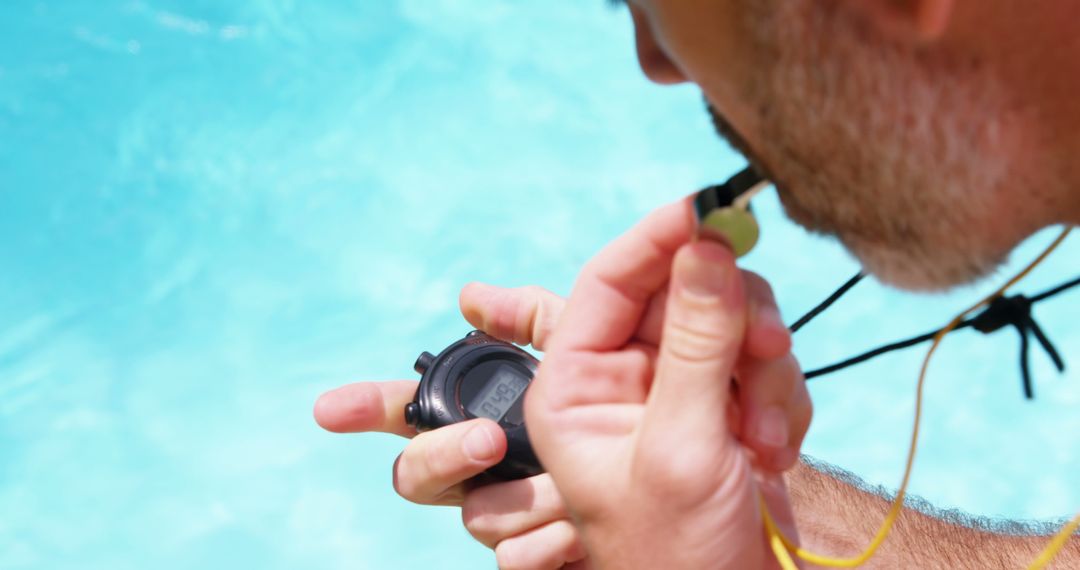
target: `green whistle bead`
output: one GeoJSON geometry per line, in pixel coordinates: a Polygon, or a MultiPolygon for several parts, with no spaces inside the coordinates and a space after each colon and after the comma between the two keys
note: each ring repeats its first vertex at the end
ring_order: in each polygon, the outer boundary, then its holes
{"type": "Polygon", "coordinates": [[[754,216],[749,210],[737,207],[724,207],[711,210],[700,220],[699,232],[704,236],[720,237],[730,245],[736,257],[740,257],[750,252],[759,239],[759,227],[754,216]]]}

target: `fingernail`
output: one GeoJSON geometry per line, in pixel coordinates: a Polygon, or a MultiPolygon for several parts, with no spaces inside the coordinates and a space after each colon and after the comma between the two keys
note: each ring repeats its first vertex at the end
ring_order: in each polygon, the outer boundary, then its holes
{"type": "Polygon", "coordinates": [[[483,462],[492,459],[496,453],[495,443],[488,431],[484,426],[478,426],[471,429],[466,435],[463,442],[463,449],[467,457],[476,462],[483,462]]]}
{"type": "Polygon", "coordinates": [[[771,304],[759,304],[755,305],[755,313],[760,324],[765,325],[770,325],[775,326],[781,329],[786,330],[784,323],[778,308],[771,304]]]}
{"type": "Polygon", "coordinates": [[[757,421],[755,437],[759,443],[766,446],[778,448],[786,446],[789,434],[787,418],[783,410],[777,406],[769,406],[763,410],[757,421]]]}
{"type": "Polygon", "coordinates": [[[732,255],[724,246],[709,242],[698,242],[680,257],[679,277],[684,291],[692,295],[704,298],[715,298],[721,296],[728,288],[734,269],[732,255]]]}

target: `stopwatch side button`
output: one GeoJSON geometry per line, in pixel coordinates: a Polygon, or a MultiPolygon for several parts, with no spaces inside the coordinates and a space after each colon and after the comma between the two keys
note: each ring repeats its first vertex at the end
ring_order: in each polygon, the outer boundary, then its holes
{"type": "Polygon", "coordinates": [[[405,420],[408,425],[415,427],[418,423],[420,410],[419,405],[415,402],[411,402],[405,406],[405,420]]]}
{"type": "Polygon", "coordinates": [[[432,354],[425,351],[419,356],[414,365],[414,370],[421,375],[425,374],[428,369],[434,361],[436,357],[432,354]]]}

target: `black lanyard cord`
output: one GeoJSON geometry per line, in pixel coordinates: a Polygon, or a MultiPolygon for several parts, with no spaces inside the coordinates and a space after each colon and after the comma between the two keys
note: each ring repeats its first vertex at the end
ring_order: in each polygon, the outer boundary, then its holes
{"type": "MultiPolygon", "coordinates": [[[[1080,276],[1029,298],[1024,295],[1002,296],[995,299],[977,315],[963,321],[951,331],[967,328],[972,328],[987,335],[1011,324],[1020,336],[1020,365],[1025,397],[1030,400],[1034,397],[1028,356],[1031,335],[1047,354],[1059,372],[1063,372],[1065,368],[1064,361],[1055,347],[1032,316],[1031,309],[1034,304],[1080,285],[1080,276]]],[[[887,344],[834,364],[804,372],[807,381],[866,361],[883,354],[913,346],[932,339],[939,333],[939,329],[903,340],[887,344]]],[[[864,276],[860,271],[825,300],[791,325],[790,330],[794,333],[826,309],[861,280],[864,276]]]]}
{"type": "Polygon", "coordinates": [[[789,328],[792,333],[796,332],[813,319],[828,308],[864,278],[865,274],[860,271],[851,278],[827,298],[812,309],[795,322],[789,328]]]}

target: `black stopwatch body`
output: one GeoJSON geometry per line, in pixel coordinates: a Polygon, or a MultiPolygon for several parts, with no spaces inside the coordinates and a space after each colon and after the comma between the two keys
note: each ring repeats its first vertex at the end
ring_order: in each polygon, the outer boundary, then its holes
{"type": "Polygon", "coordinates": [[[422,353],[414,365],[415,370],[422,375],[414,400],[405,407],[405,421],[421,432],[484,416],[496,421],[506,433],[508,445],[505,458],[485,473],[500,479],[520,479],[544,472],[529,442],[524,419],[523,403],[525,391],[535,374],[540,362],[524,350],[478,331],[473,331],[438,354],[422,353]]]}

